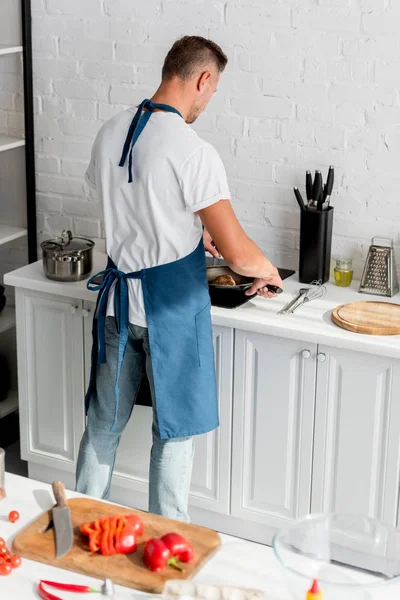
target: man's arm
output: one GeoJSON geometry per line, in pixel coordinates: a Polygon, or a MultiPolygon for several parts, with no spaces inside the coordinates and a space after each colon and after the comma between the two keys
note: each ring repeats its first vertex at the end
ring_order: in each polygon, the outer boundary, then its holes
{"type": "MultiPolygon", "coordinates": [[[[266,283],[282,287],[282,281],[277,270],[265,256],[261,250],[247,235],[241,226],[236,216],[229,200],[221,200],[216,203],[197,212],[198,213],[206,229],[210,234],[219,251],[231,269],[238,274],[255,278],[256,280],[248,294],[252,294],[265,287],[266,283]]],[[[262,292],[261,295],[273,295],[262,292]]]]}

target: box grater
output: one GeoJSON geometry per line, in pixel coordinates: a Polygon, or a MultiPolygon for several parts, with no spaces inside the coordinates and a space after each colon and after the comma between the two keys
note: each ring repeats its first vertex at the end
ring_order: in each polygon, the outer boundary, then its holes
{"type": "Polygon", "coordinates": [[[371,239],[371,245],[369,249],[360,284],[359,292],[391,297],[398,293],[399,289],[393,243],[392,239],[384,238],[375,238],[371,239]]]}

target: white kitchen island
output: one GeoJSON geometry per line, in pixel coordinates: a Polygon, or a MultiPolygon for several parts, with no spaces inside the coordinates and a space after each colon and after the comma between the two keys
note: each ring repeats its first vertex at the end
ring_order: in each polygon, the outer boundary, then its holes
{"type": "MultiPolygon", "coordinates": [[[[191,521],[234,535],[269,544],[275,531],[287,522],[310,512],[358,512],[398,525],[400,457],[400,336],[380,337],[354,334],[338,328],[330,320],[331,310],[340,303],[381,298],[358,294],[356,284],[350,289],[340,289],[329,283],[326,296],[303,307],[293,315],[276,315],[301,286],[294,276],[284,282],[284,294],[273,300],[256,299],[237,309],[212,308],[221,426],[217,431],[196,438],[196,453],[190,499],[191,521]]],[[[48,482],[61,477],[72,490],[78,448],[85,422],[83,400],[90,369],[91,327],[95,294],[86,290],[86,282],[60,283],[46,279],[40,261],[5,275],[5,283],[16,287],[19,394],[22,457],[28,461],[30,477],[48,482]]],[[[151,409],[138,405],[121,440],[114,473],[111,500],[142,509],[147,509],[148,462],[151,439],[151,409]]],[[[93,273],[105,268],[106,256],[97,253],[93,273]]]]}
{"type": "MultiPolygon", "coordinates": [[[[278,564],[271,548],[225,535],[221,535],[223,545],[198,573],[193,580],[206,584],[221,584],[233,586],[249,587],[265,591],[265,600],[289,600],[278,564]]],[[[12,538],[26,525],[54,505],[54,499],[50,485],[6,473],[6,485],[7,497],[0,502],[1,519],[0,524],[0,536],[5,538],[11,549],[12,538]],[[20,519],[14,524],[8,522],[5,517],[11,509],[20,511],[20,519]]],[[[76,573],[29,560],[23,558],[22,565],[8,576],[0,579],[0,599],[5,600],[33,600],[39,597],[36,591],[37,582],[41,579],[73,584],[90,585],[96,589],[100,589],[101,581],[76,573]]],[[[138,597],[151,599],[152,595],[121,586],[115,586],[115,600],[123,600],[138,597]]],[[[53,590],[55,594],[67,599],[76,600],[87,598],[87,594],[66,593],[53,590]]],[[[80,497],[80,494],[67,491],[67,498],[80,497]]]]}

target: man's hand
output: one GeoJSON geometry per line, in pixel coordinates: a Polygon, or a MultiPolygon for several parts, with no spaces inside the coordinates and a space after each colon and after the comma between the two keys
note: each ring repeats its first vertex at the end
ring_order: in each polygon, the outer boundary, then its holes
{"type": "Polygon", "coordinates": [[[203,234],[203,241],[205,250],[209,252],[214,258],[220,258],[221,256],[215,244],[212,239],[212,238],[206,229],[204,229],[203,234]]]}
{"type": "Polygon", "coordinates": [[[244,293],[249,296],[257,293],[260,297],[267,298],[272,298],[278,295],[268,290],[265,286],[269,284],[282,288],[283,286],[279,273],[276,267],[272,267],[271,271],[271,275],[267,278],[263,279],[258,278],[254,280],[251,288],[244,293]]]}

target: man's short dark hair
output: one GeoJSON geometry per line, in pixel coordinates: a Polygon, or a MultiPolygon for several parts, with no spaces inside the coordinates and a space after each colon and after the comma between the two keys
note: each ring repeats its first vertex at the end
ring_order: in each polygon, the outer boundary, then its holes
{"type": "Polygon", "coordinates": [[[227,57],[218,44],[208,39],[198,36],[185,36],[175,42],[169,51],[165,59],[162,71],[162,80],[168,80],[175,76],[183,80],[188,80],[192,78],[198,70],[210,64],[210,60],[214,62],[219,72],[223,71],[228,61],[227,57]]]}

